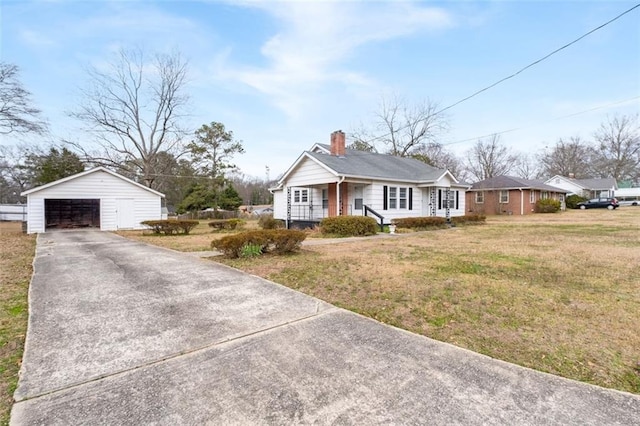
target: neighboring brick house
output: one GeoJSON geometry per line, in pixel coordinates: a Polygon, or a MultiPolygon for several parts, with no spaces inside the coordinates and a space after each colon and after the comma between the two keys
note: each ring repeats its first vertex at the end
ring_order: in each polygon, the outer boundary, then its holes
{"type": "Polygon", "coordinates": [[[571,176],[567,177],[556,175],[544,182],[545,184],[555,186],[555,187],[565,189],[569,195],[575,194],[587,198],[613,197],[615,192],[618,188],[616,180],[612,178],[602,178],[576,179],[571,176]]]}
{"type": "Polygon", "coordinates": [[[563,189],[548,185],[540,181],[523,179],[510,176],[497,176],[473,184],[466,194],[466,207],[468,213],[473,213],[490,215],[501,214],[523,215],[535,212],[535,204],[538,200],[549,198],[559,200],[564,210],[565,193],[569,192],[563,189]]]}

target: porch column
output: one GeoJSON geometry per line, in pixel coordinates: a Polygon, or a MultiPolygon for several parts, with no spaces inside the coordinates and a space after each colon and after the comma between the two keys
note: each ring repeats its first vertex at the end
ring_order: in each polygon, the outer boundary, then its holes
{"type": "Polygon", "coordinates": [[[340,211],[340,215],[349,215],[348,206],[349,208],[348,199],[348,185],[346,182],[342,185],[340,185],[339,192],[341,209],[340,211]]]}
{"type": "Polygon", "coordinates": [[[333,217],[338,215],[338,211],[337,188],[337,183],[328,183],[328,200],[329,204],[328,209],[328,216],[333,217]]]}

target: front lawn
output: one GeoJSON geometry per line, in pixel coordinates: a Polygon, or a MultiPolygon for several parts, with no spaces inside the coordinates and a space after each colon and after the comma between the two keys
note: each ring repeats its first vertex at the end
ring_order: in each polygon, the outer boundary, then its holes
{"type": "Polygon", "coordinates": [[[0,222],[0,289],[0,354],[0,425],[8,425],[10,412],[13,402],[13,393],[18,383],[18,374],[22,358],[27,327],[28,311],[27,301],[28,289],[32,273],[32,264],[35,248],[35,236],[22,234],[20,222],[0,222]]]}
{"type": "MultiPolygon", "coordinates": [[[[629,207],[611,211],[569,211],[558,214],[538,214],[525,217],[511,216],[489,217],[486,225],[429,231],[386,238],[305,247],[301,253],[290,256],[265,256],[249,259],[214,259],[232,266],[288,286],[336,305],[402,328],[500,359],[569,378],[640,394],[640,271],[640,208],[629,207]]],[[[153,237],[146,242],[161,241],[164,237],[153,237]]]]}

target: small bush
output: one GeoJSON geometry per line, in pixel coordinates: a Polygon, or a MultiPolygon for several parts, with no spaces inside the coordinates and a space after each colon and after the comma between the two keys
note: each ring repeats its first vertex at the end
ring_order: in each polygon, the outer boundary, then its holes
{"type": "Polygon", "coordinates": [[[375,219],[371,217],[359,216],[336,216],[323,219],[320,224],[321,232],[324,234],[336,235],[345,237],[352,236],[360,236],[375,235],[378,229],[378,225],[375,219]]]}
{"type": "Polygon", "coordinates": [[[262,249],[260,245],[254,244],[247,244],[242,247],[240,257],[246,258],[250,258],[260,256],[262,253],[262,249]]]}
{"type": "Polygon", "coordinates": [[[307,235],[305,232],[298,230],[293,230],[277,229],[275,230],[270,230],[269,237],[270,241],[273,245],[273,252],[279,254],[291,253],[300,249],[302,241],[304,241],[307,235]]]}
{"type": "Polygon", "coordinates": [[[245,257],[244,254],[250,253],[256,255],[269,251],[269,249],[276,254],[282,254],[294,252],[300,248],[302,241],[307,237],[304,232],[296,230],[290,230],[279,229],[275,230],[261,230],[249,231],[223,237],[223,238],[211,241],[211,246],[215,249],[220,251],[225,255],[232,258],[245,257]]]}
{"type": "Polygon", "coordinates": [[[234,218],[232,219],[221,219],[210,221],[208,224],[208,226],[217,230],[232,230],[239,229],[243,227],[246,222],[241,219],[234,218]]]}
{"type": "Polygon", "coordinates": [[[277,229],[284,228],[284,222],[281,220],[275,219],[272,214],[265,214],[260,216],[258,223],[261,228],[265,230],[273,229],[277,229]]]}
{"type": "Polygon", "coordinates": [[[446,226],[446,219],[442,217],[437,217],[429,216],[427,217],[414,217],[393,219],[392,222],[394,224],[399,228],[412,229],[424,229],[441,228],[446,226]]]}
{"type": "Polygon", "coordinates": [[[537,201],[535,205],[535,211],[538,213],[554,213],[559,211],[561,207],[561,202],[557,200],[551,199],[543,199],[537,201]]]}
{"type": "Polygon", "coordinates": [[[587,201],[588,199],[575,194],[566,197],[566,207],[572,209],[573,209],[577,208],[577,204],[583,202],[587,201]]]}
{"type": "Polygon", "coordinates": [[[460,216],[456,216],[451,218],[452,222],[457,225],[466,224],[477,224],[486,222],[486,216],[479,214],[472,214],[470,215],[460,216]]]}
{"type": "Polygon", "coordinates": [[[196,220],[182,220],[171,219],[167,220],[153,220],[140,222],[144,225],[149,227],[153,230],[154,234],[162,234],[166,235],[183,234],[188,235],[192,229],[196,227],[200,222],[196,220]]]}

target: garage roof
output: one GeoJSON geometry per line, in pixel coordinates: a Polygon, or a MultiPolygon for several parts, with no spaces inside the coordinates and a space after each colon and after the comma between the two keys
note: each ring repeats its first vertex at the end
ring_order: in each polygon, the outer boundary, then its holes
{"type": "Polygon", "coordinates": [[[60,179],[56,181],[40,186],[30,189],[21,193],[21,196],[25,196],[63,183],[97,172],[104,172],[109,174],[126,182],[141,188],[161,197],[164,197],[165,195],[161,193],[136,182],[114,172],[103,167],[97,167],[92,169],[60,179]]]}

